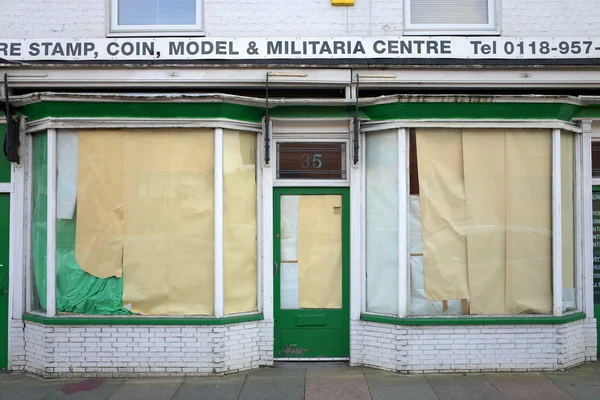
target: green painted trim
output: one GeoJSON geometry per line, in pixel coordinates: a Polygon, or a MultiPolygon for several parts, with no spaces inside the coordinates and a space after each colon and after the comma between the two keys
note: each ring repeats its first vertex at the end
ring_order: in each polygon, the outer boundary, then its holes
{"type": "Polygon", "coordinates": [[[404,318],[367,314],[361,314],[361,320],[365,321],[398,325],[519,325],[542,324],[562,324],[585,319],[587,315],[581,311],[566,315],[560,316],[504,317],[446,317],[439,318],[433,317],[411,318],[404,318]]]}
{"type": "Polygon", "coordinates": [[[574,118],[580,119],[593,118],[600,118],[600,105],[589,105],[589,106],[582,108],[575,114],[574,118]]]}
{"type": "Polygon", "coordinates": [[[436,102],[423,102],[419,103],[396,103],[368,106],[361,108],[372,121],[396,119],[398,120],[409,119],[417,120],[422,119],[476,119],[539,120],[555,120],[570,121],[582,107],[573,104],[551,103],[531,103],[469,102],[450,102],[446,103],[436,102]]]}
{"type": "Polygon", "coordinates": [[[74,102],[59,101],[55,102],[39,102],[26,105],[19,109],[19,113],[27,116],[29,121],[37,120],[48,117],[91,118],[113,117],[118,118],[197,118],[201,119],[216,118],[224,118],[257,123],[261,121],[264,114],[263,108],[227,103],[192,103],[170,102],[157,103],[123,102],[74,102]]]}
{"type": "MultiPolygon", "coordinates": [[[[0,151],[0,182],[6,183],[11,181],[11,164],[0,151]]],[[[6,129],[6,125],[1,123],[0,124],[0,143],[3,143],[5,135],[6,129]]]]}
{"type": "MultiPolygon", "coordinates": [[[[278,106],[269,110],[270,117],[277,118],[352,118],[355,116],[356,112],[355,106],[278,106]]],[[[364,119],[369,118],[363,111],[359,110],[359,117],[364,119]]]]}
{"type": "MultiPolygon", "coordinates": [[[[600,106],[593,105],[586,107],[565,103],[541,103],[529,102],[525,103],[479,102],[398,102],[366,106],[360,107],[359,118],[376,121],[395,120],[445,119],[449,120],[464,119],[549,120],[571,121],[574,117],[579,118],[600,116],[600,106]]],[[[151,102],[86,102],[74,100],[72,101],[42,101],[22,106],[18,113],[26,115],[30,121],[38,120],[46,117],[95,118],[196,118],[200,119],[217,118],[225,118],[256,123],[260,122],[265,113],[265,108],[222,102],[211,103],[151,102]]],[[[276,118],[352,118],[355,114],[354,105],[340,106],[314,106],[276,106],[270,110],[270,116],[276,118]]]]}
{"type": "Polygon", "coordinates": [[[93,316],[89,317],[77,316],[63,316],[49,317],[25,313],[22,318],[25,321],[33,322],[48,325],[224,325],[263,320],[264,318],[262,313],[219,318],[177,317],[165,317],[115,316],[93,316]]]}

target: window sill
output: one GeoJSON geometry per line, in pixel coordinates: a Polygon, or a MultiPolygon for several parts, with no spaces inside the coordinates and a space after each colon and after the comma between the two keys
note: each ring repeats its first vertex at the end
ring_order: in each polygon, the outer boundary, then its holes
{"type": "Polygon", "coordinates": [[[419,325],[423,326],[428,325],[521,325],[544,324],[562,324],[585,319],[587,314],[580,312],[573,312],[562,316],[509,316],[503,317],[499,316],[485,317],[420,317],[402,318],[389,316],[368,314],[361,314],[360,320],[364,321],[391,324],[396,325],[419,325]]]}
{"type": "Polygon", "coordinates": [[[415,28],[413,29],[408,29],[403,31],[403,35],[408,37],[413,36],[437,37],[442,36],[466,36],[470,37],[489,36],[500,36],[501,32],[498,30],[481,30],[455,29],[439,30],[435,30],[421,29],[415,28]]]}
{"type": "Polygon", "coordinates": [[[33,322],[48,325],[223,325],[262,320],[264,319],[263,313],[259,313],[230,316],[221,318],[205,317],[152,317],[130,316],[103,316],[99,315],[91,316],[84,316],[80,315],[72,316],[64,316],[48,317],[30,313],[26,313],[21,317],[25,321],[33,322]]]}
{"type": "Polygon", "coordinates": [[[158,30],[154,31],[144,30],[125,30],[121,31],[117,30],[105,33],[107,38],[127,38],[144,37],[149,38],[172,37],[185,38],[200,37],[206,37],[206,32],[199,30],[193,30],[185,31],[187,30],[177,31],[164,31],[158,30]]]}

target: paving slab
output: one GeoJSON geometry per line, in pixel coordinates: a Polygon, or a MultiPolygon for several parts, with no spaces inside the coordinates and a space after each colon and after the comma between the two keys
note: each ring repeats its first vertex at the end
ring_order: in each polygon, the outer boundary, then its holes
{"type": "Polygon", "coordinates": [[[245,372],[240,374],[230,375],[222,377],[190,377],[185,380],[173,398],[173,400],[237,400],[246,376],[245,372]]]}
{"type": "Polygon", "coordinates": [[[276,368],[263,368],[248,372],[248,373],[238,400],[257,400],[261,399],[278,400],[300,400],[304,399],[305,381],[305,370],[296,368],[291,369],[287,368],[282,369],[276,368]]]}
{"type": "Polygon", "coordinates": [[[544,373],[545,378],[546,377],[574,398],[578,400],[596,400],[600,399],[600,371],[595,365],[586,365],[569,370],[568,372],[557,373],[544,373]]]}
{"type": "Polygon", "coordinates": [[[438,400],[437,396],[424,376],[406,376],[393,373],[379,372],[371,372],[365,373],[365,375],[372,400],[438,400]]]}
{"type": "Polygon", "coordinates": [[[69,382],[65,382],[56,390],[43,399],[46,400],[57,400],[61,399],[78,400],[102,400],[107,399],[117,391],[125,381],[125,379],[91,378],[89,379],[80,379],[69,382]]]}
{"type": "Polygon", "coordinates": [[[0,400],[38,400],[44,398],[64,385],[67,381],[63,380],[45,380],[40,377],[17,373],[2,375],[0,382],[0,400]]]}
{"type": "Polygon", "coordinates": [[[331,400],[370,400],[371,398],[368,385],[363,372],[359,370],[348,367],[349,368],[315,369],[308,369],[306,375],[306,379],[305,400],[320,400],[324,399],[331,400]]]}
{"type": "Polygon", "coordinates": [[[509,400],[573,400],[573,397],[540,373],[491,373],[485,375],[492,384],[509,400]]]}
{"type": "Polygon", "coordinates": [[[339,376],[350,377],[354,377],[359,376],[364,377],[365,372],[365,368],[361,367],[350,367],[349,365],[346,365],[335,368],[306,368],[306,375],[307,379],[313,377],[334,377],[339,376]]]}
{"type": "Polygon", "coordinates": [[[485,376],[481,375],[428,375],[426,378],[440,400],[464,400],[468,399],[487,400],[504,400],[505,398],[488,380],[485,376]]]}
{"type": "Polygon", "coordinates": [[[137,378],[135,379],[128,379],[110,398],[110,400],[171,400],[186,379],[182,378],[137,378]]]}

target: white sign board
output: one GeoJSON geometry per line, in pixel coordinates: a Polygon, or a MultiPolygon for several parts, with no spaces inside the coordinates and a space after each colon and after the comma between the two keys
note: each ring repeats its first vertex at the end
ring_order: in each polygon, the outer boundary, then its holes
{"type": "Polygon", "coordinates": [[[115,39],[108,38],[96,39],[28,39],[22,40],[0,39],[0,60],[25,61],[68,61],[91,60],[99,61],[122,60],[253,60],[276,59],[491,59],[581,59],[600,58],[600,38],[533,38],[499,37],[323,37],[309,38],[250,38],[155,38],[115,39]]]}

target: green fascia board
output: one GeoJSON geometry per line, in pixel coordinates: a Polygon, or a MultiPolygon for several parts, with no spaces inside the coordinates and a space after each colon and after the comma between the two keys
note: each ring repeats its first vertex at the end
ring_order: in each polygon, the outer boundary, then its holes
{"type": "Polygon", "coordinates": [[[574,118],[578,119],[595,118],[600,118],[600,105],[589,105],[589,106],[582,108],[578,111],[574,117],[574,118]]]}
{"type": "Polygon", "coordinates": [[[576,312],[562,316],[542,316],[520,317],[518,316],[506,317],[421,317],[403,318],[388,316],[368,314],[361,314],[361,320],[371,322],[383,323],[397,325],[411,325],[415,326],[436,325],[518,325],[541,324],[562,324],[585,319],[587,314],[580,312],[576,312]]]}
{"type": "Polygon", "coordinates": [[[154,317],[132,316],[83,316],[79,315],[73,316],[62,316],[48,317],[35,314],[25,313],[22,318],[25,321],[33,322],[48,325],[224,325],[263,320],[264,317],[262,313],[215,318],[208,317],[204,318],[198,317],[154,317]]]}
{"type": "Polygon", "coordinates": [[[19,108],[19,113],[27,116],[29,121],[37,120],[48,117],[81,118],[195,118],[203,119],[222,118],[251,122],[260,122],[264,114],[264,108],[220,102],[215,103],[169,102],[108,102],[60,101],[43,101],[26,105],[19,108]]]}
{"type": "MultiPolygon", "coordinates": [[[[0,154],[0,183],[6,183],[11,181],[11,163],[5,158],[4,154],[0,154]]],[[[0,143],[3,143],[6,131],[6,125],[1,123],[0,124],[0,143]]],[[[4,118],[3,114],[0,114],[0,118],[4,118]]]]}
{"type": "MultiPolygon", "coordinates": [[[[396,102],[392,103],[364,106],[360,107],[358,118],[375,121],[396,120],[445,119],[449,120],[464,119],[549,120],[571,121],[575,117],[600,116],[600,106],[590,106],[586,108],[575,104],[563,103],[510,102],[396,102]]],[[[46,117],[85,118],[195,118],[201,119],[222,118],[259,123],[265,114],[265,108],[224,102],[203,103],[187,102],[92,102],[72,100],[74,101],[42,101],[25,105],[19,108],[19,114],[27,115],[30,121],[38,120],[46,117]]],[[[310,105],[302,106],[276,106],[269,110],[269,115],[274,118],[353,118],[356,114],[355,105],[331,106],[310,105]]]]}
{"type": "MultiPolygon", "coordinates": [[[[277,106],[269,110],[269,116],[273,118],[287,118],[291,119],[296,118],[300,119],[317,118],[352,118],[357,115],[355,106],[277,106]]],[[[362,119],[368,119],[368,116],[361,110],[359,110],[358,117],[362,119]]]]}
{"type": "Polygon", "coordinates": [[[533,102],[515,103],[488,102],[402,102],[368,106],[361,108],[372,121],[412,119],[413,120],[428,119],[488,119],[525,120],[555,120],[570,121],[582,107],[574,104],[554,103],[537,103],[533,102]]]}

